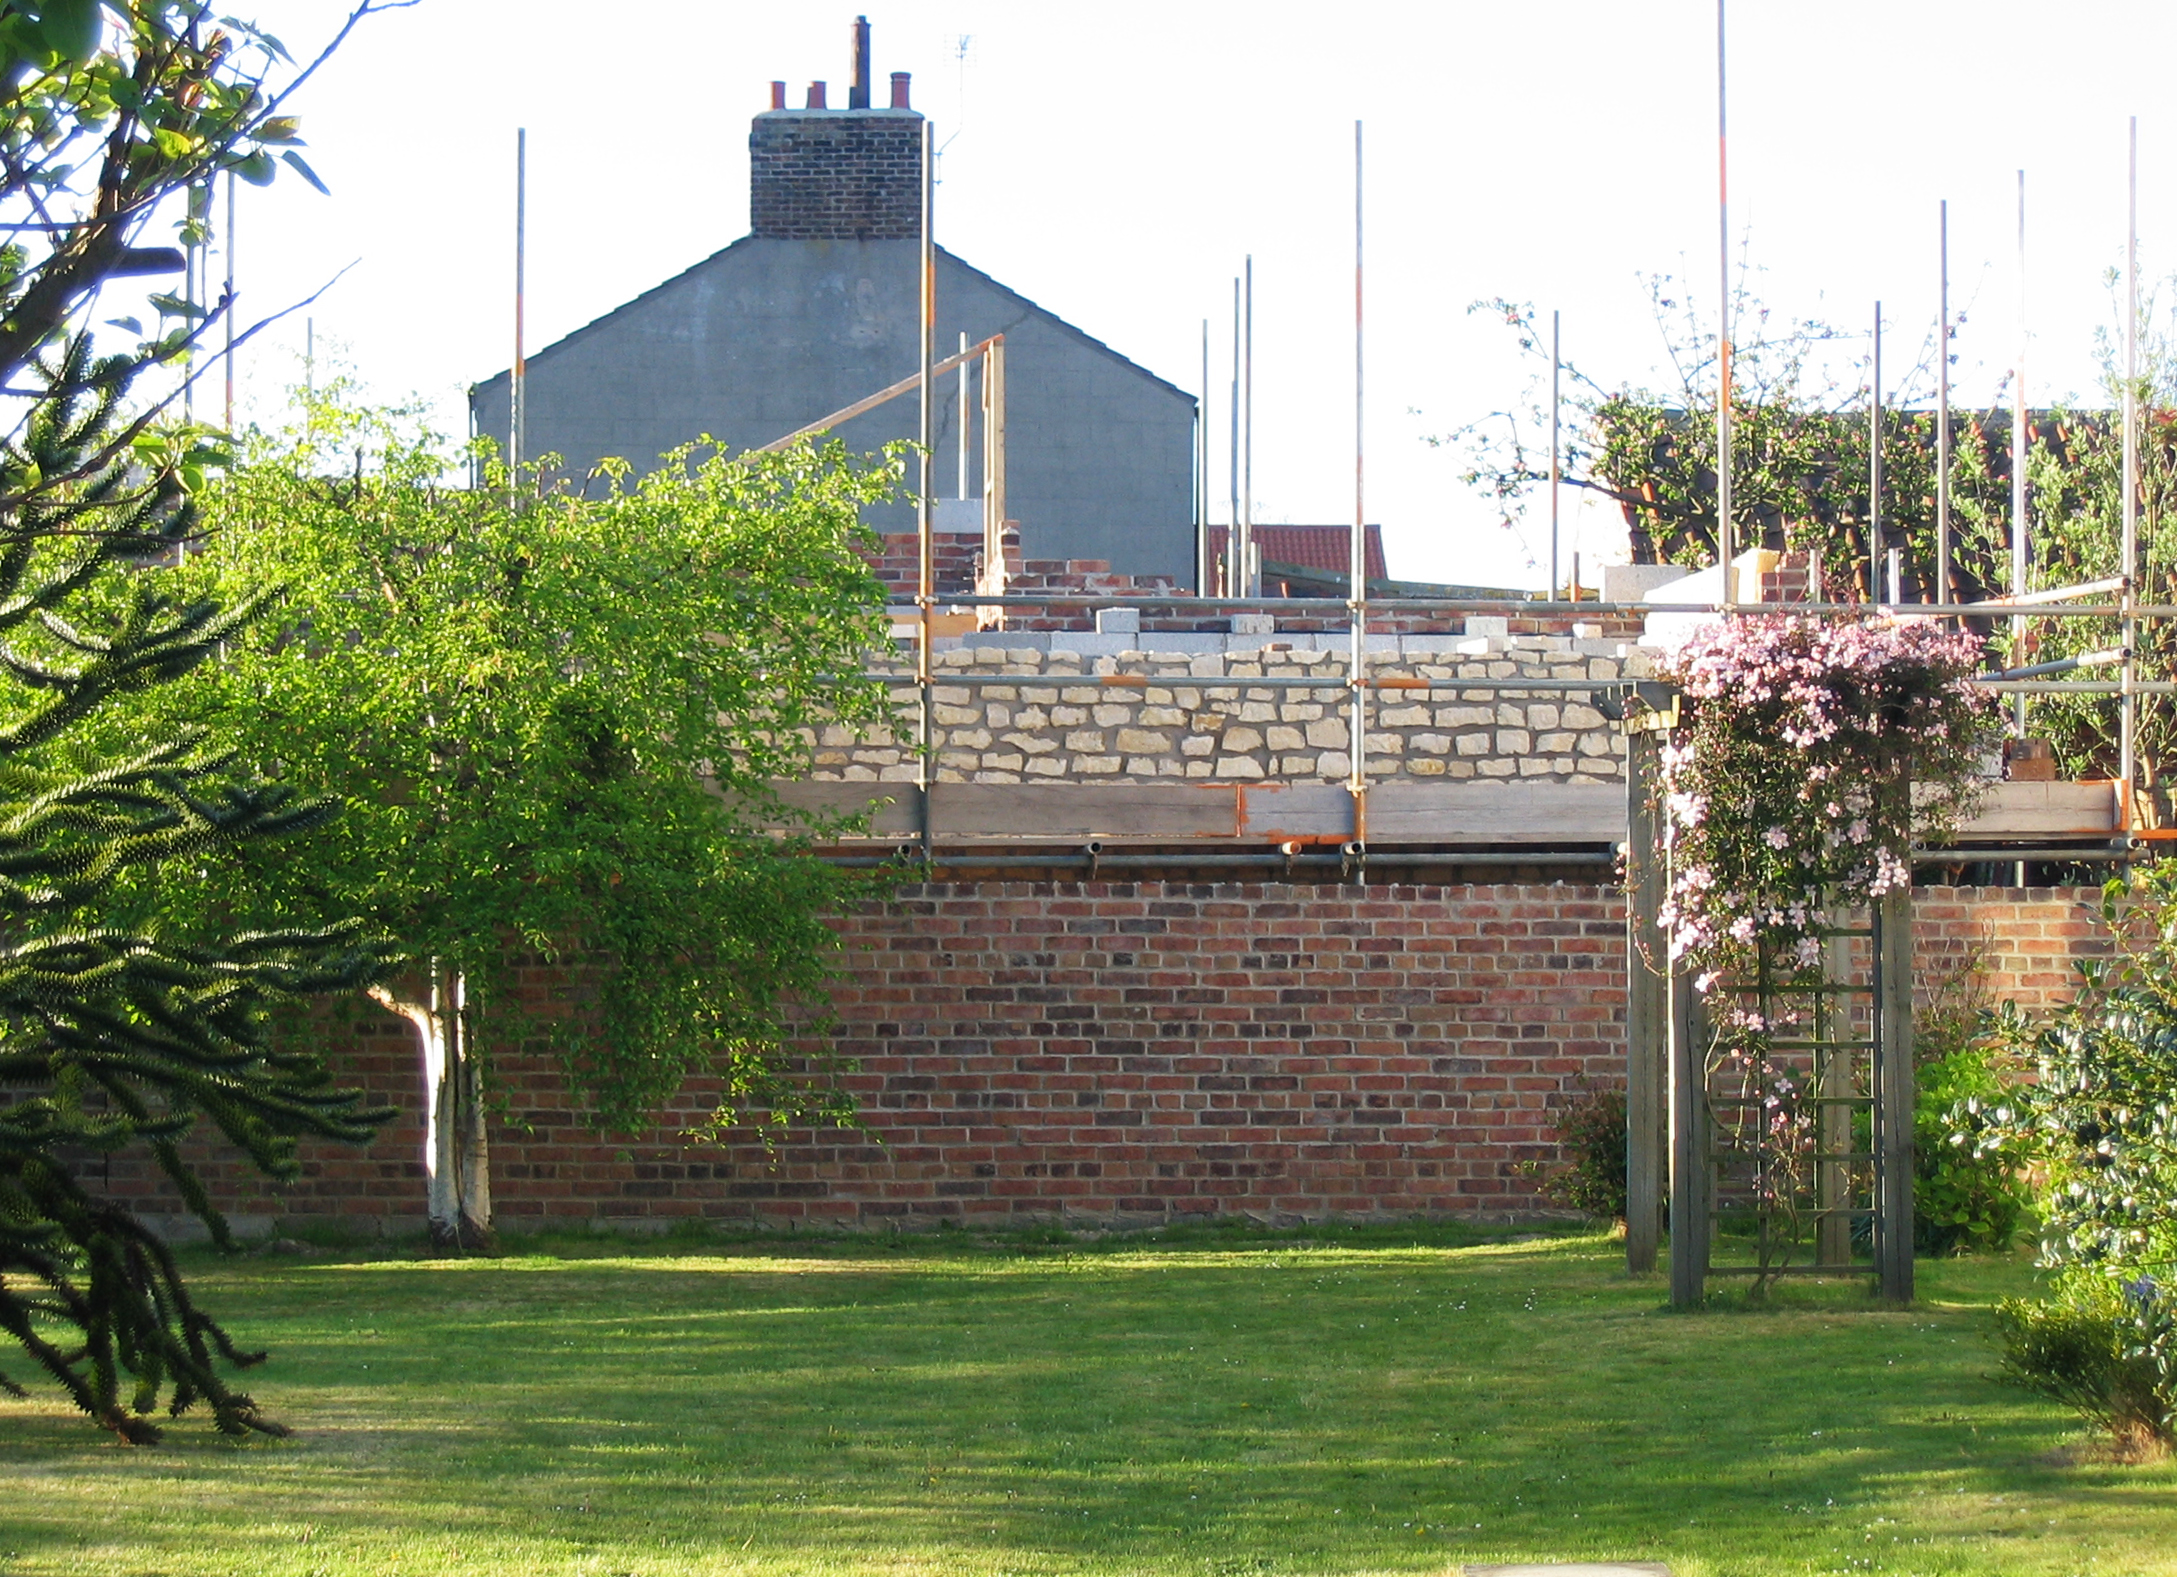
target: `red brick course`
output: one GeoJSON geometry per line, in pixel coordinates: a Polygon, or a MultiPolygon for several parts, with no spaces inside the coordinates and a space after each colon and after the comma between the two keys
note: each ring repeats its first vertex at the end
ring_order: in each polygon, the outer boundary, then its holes
{"type": "MultiPolygon", "coordinates": [[[[860,1065],[847,1079],[865,1112],[867,1131],[788,1132],[768,1152],[746,1131],[722,1147],[676,1144],[666,1128],[633,1141],[596,1138],[570,1106],[556,1066],[543,1058],[504,1058],[494,1076],[507,1110],[492,1132],[495,1207],[508,1229],[596,1222],[660,1226],[680,1218],[857,1225],[1050,1219],[1132,1222],[1241,1211],[1263,1218],[1531,1213],[1544,1206],[1521,1161],[1553,1157],[1551,1113],[1587,1083],[1621,1080],[1625,991],[1621,898],[1598,885],[1357,886],[1145,881],[930,885],[839,921],[846,943],[835,1049],[860,1065]]],[[[199,1148],[217,1194],[239,1216],[341,1216],[396,1230],[421,1224],[417,1061],[406,1025],[371,1012],[329,1033],[342,1075],[405,1113],[368,1151],[314,1146],[296,1184],[268,1186],[207,1145],[199,1148]]],[[[1918,895],[1915,950],[1928,980],[1978,951],[1990,993],[2045,1010],[2074,988],[2077,960],[2103,951],[2092,890],[1924,889],[1918,895]]],[[[122,1157],[109,1174],[112,1191],[170,1211],[171,1197],[141,1165],[122,1157]]],[[[522,985],[538,1006],[580,1000],[580,979],[538,965],[522,985]]],[[[700,1090],[682,1101],[680,1122],[700,1115],[700,1090]]]]}

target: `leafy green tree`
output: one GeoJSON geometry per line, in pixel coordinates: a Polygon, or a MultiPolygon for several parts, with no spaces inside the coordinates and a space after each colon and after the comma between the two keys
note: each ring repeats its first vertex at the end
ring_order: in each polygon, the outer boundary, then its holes
{"type": "MultiPolygon", "coordinates": [[[[1810,551],[1821,559],[1825,589],[1866,600],[1871,588],[1868,383],[1841,377],[1834,348],[1865,337],[1810,318],[1778,322],[1764,304],[1743,292],[1735,306],[1733,487],[1735,536],[1743,546],[1810,551]]],[[[1715,423],[1717,352],[1714,328],[1670,278],[1650,280],[1651,301],[1671,378],[1664,387],[1607,386],[1568,362],[1565,371],[1570,435],[1562,464],[1566,483],[1608,496],[1623,512],[1634,563],[1712,564],[1717,540],[1715,423]]],[[[2009,512],[2009,412],[1955,410],[1952,415],[1953,600],[1973,600],[2007,583],[2009,512]]],[[[1930,383],[1931,354],[1885,388],[1883,533],[1885,548],[1902,548],[1908,596],[1933,601],[1936,439],[1932,413],[1911,407],[1930,383]]],[[[1468,460],[1465,482],[1492,494],[1514,527],[1535,489],[1549,479],[1547,445],[1537,452],[1531,434],[1546,429],[1546,414],[1530,403],[1500,412],[1438,442],[1462,447],[1468,460]]],[[[1547,364],[1546,344],[1529,305],[1496,299],[1475,306],[1502,318],[1526,355],[1547,364]]]]}
{"type": "MultiPolygon", "coordinates": [[[[1869,483],[1870,431],[1866,382],[1837,379],[1830,349],[1855,336],[1814,320],[1775,324],[1758,301],[1742,296],[1735,361],[1734,514],[1741,543],[1815,553],[1830,593],[1866,600],[1870,589],[1869,483]]],[[[1713,327],[1661,278],[1651,288],[1672,379],[1666,388],[1607,387],[1568,364],[1571,422],[1564,463],[1567,484],[1596,491],[1620,504],[1635,561],[1709,565],[1716,551],[1715,346],[1713,327]]],[[[2115,333],[2096,336],[2102,376],[2096,403],[2058,402],[2031,412],[2028,460],[2030,590],[2078,584],[2121,573],[2123,381],[2115,333]]],[[[2010,589],[2012,412],[1994,407],[1952,411],[1950,601],[1972,601],[2010,589]]],[[[1926,357],[1885,391],[1883,545],[1901,549],[1906,599],[1936,600],[1937,438],[1926,357]]],[[[2167,527],[2177,503],[2177,319],[2151,301],[2144,306],[2140,381],[2140,601],[2177,602],[2177,535],[2167,527]]],[[[1494,497],[1512,527],[1548,474],[1548,455],[1532,438],[1547,418],[1529,402],[1438,441],[1464,446],[1469,483],[1494,497]]],[[[2120,703],[2111,696],[2050,695],[2032,701],[2033,730],[2052,738],[2064,767],[2080,777],[2117,774],[2120,703]]],[[[2138,745],[2147,816],[2173,822],[2166,778],[2177,753],[2177,696],[2138,697],[2138,745]]],[[[2114,620],[2032,621],[2011,661],[2035,663],[2119,647],[2123,638],[2114,620]]],[[[2177,674],[2177,623],[2143,623],[2137,644],[2141,678],[2164,681],[2177,674]]],[[[1501,316],[1525,352],[1547,367],[1547,345],[1528,306],[1499,300],[1477,305],[1501,316]]],[[[1991,633],[2007,648],[2008,623],[1994,622],[1991,633]]]]}
{"type": "Polygon", "coordinates": [[[256,611],[248,595],[223,604],[185,595],[161,569],[196,533],[194,495],[211,454],[187,431],[159,427],[161,400],[135,396],[142,374],[181,367],[210,315],[176,297],[151,298],[170,324],[116,355],[95,352],[87,320],[99,292],[126,276],[181,269],[179,250],[141,244],[153,225],[175,219],[184,246],[203,240],[202,204],[187,199],[222,171],[262,180],[296,131],[267,78],[291,68],[276,41],[172,0],[12,0],[0,5],[0,221],[13,239],[0,250],[0,398],[11,406],[0,448],[0,1090],[0,1324],[91,1417],[131,1442],[157,1438],[149,1414],[207,1402],[222,1431],[283,1433],[221,1370],[257,1361],[196,1305],[165,1245],[123,1207],[85,1187],[83,1159],[142,1145],[220,1242],[228,1231],[179,1149],[200,1117],[267,1173],[291,1174],[298,1136],[363,1141],[384,1117],[330,1084],[318,1060],[274,1041],[274,1007],[371,977],[382,961],[359,925],[239,927],[212,913],[188,923],[160,903],[168,886],[225,868],[239,853],[321,821],[329,809],[234,772],[225,749],[201,731],[147,727],[147,703],[178,690],[256,611]]]}
{"type": "Polygon", "coordinates": [[[245,869],[222,903],[360,912],[399,940],[410,971],[380,988],[380,1001],[415,1024],[424,1061],[428,1219],[441,1242],[477,1246],[491,1230],[486,1063],[491,1051],[551,1045],[601,1128],[637,1131],[694,1075],[717,1080],[716,1123],[759,1108],[776,1121],[844,1116],[844,1095],[788,1058],[788,1043],[821,1001],[835,939],[823,916],[860,887],[765,825],[792,825],[771,784],[804,773],[820,727],[881,729],[891,721],[888,691],[861,675],[888,634],[857,511],[897,487],[897,460],[857,467],[837,445],[767,456],[685,451],[653,476],[607,475],[598,498],[544,490],[493,467],[479,488],[445,485],[457,459],[402,417],[316,404],[294,431],[254,441],[207,499],[208,548],[184,572],[199,594],[218,600],[272,582],[285,587],[276,616],[232,646],[213,681],[191,694],[197,720],[303,791],[340,800],[339,823],[245,869]],[[514,971],[541,953],[594,971],[595,997],[556,1019],[523,1005],[514,971]]]}
{"type": "Polygon", "coordinates": [[[2177,1112],[2177,867],[2164,863],[2107,885],[2102,918],[2115,944],[2115,958],[2088,970],[2085,992],[2038,1024],[2008,1007],[2000,1023],[2006,1038],[2035,1070],[2036,1077],[1978,1108],[1980,1146],[2020,1148],[2038,1162],[2043,1176],[2041,1264],[2053,1273],[2050,1299],[2008,1304],[1999,1325],[2009,1374],[2141,1444],[2177,1446],[2177,1112]]]}

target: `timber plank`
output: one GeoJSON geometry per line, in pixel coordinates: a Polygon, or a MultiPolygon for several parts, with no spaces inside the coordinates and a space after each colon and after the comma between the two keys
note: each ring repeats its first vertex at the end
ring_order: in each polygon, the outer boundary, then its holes
{"type": "Polygon", "coordinates": [[[1557,784],[1391,780],[1369,790],[1368,833],[1370,843],[1437,842],[1485,844],[1616,843],[1625,839],[1627,828],[1626,790],[1622,781],[1557,784]]]}
{"type": "Polygon", "coordinates": [[[2120,829],[2115,785],[2110,782],[2000,782],[1991,784],[1978,814],[1959,829],[1960,838],[2025,838],[2079,836],[2113,837],[2120,829]]]}
{"type": "Polygon", "coordinates": [[[933,833],[940,838],[990,837],[1234,838],[1240,830],[1235,791],[1231,785],[1153,784],[939,784],[932,787],[933,833]]]}
{"type": "MultiPolygon", "coordinates": [[[[1342,783],[1084,783],[1015,784],[940,783],[933,788],[934,835],[941,839],[1106,839],[1331,842],[1354,836],[1353,798],[1342,783]]],[[[1627,793],[1622,781],[1578,783],[1408,781],[1383,781],[1368,789],[1365,836],[1371,845],[1430,844],[1482,846],[1617,843],[1626,837],[1627,793]]],[[[1960,839],[2109,838],[2119,831],[2116,794],[2109,783],[1995,783],[1960,839]]],[[[871,835],[886,838],[914,835],[921,829],[921,790],[911,782],[781,782],[777,791],[788,805],[827,813],[877,806],[871,835]]]]}

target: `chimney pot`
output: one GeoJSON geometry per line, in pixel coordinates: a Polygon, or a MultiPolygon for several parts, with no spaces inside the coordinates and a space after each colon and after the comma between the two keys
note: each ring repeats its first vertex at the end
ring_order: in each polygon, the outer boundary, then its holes
{"type": "Polygon", "coordinates": [[[910,89],[911,73],[900,71],[890,73],[891,87],[891,109],[910,109],[910,89]]]}
{"type": "Polygon", "coordinates": [[[814,81],[809,86],[807,96],[806,108],[813,110],[826,109],[826,83],[822,81],[814,81]]]}
{"type": "Polygon", "coordinates": [[[772,110],[782,110],[786,108],[786,82],[779,80],[775,80],[770,84],[771,92],[771,101],[770,106],[772,110]]]}
{"type": "Polygon", "coordinates": [[[871,107],[871,73],[870,26],[866,16],[857,16],[851,30],[851,81],[848,109],[865,110],[871,107]]]}

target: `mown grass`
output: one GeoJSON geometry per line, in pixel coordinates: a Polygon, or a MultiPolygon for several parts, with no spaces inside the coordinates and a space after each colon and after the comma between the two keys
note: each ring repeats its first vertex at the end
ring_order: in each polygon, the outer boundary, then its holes
{"type": "Polygon", "coordinates": [[[1789,1289],[1770,1306],[1669,1314],[1656,1280],[1630,1281],[1601,1237],[1484,1240],[1446,1228],[1292,1236],[1205,1232],[1145,1240],[967,1243],[949,1239],[534,1245],[494,1261],[363,1255],[197,1262],[203,1296],[247,1338],[275,1349],[252,1389],[299,1433],[291,1442],[234,1447],[187,1419],[155,1450],[119,1448],[49,1399],[0,1407],[0,1572],[295,1576],[370,1572],[672,1577],[690,1573],[1332,1573],[1456,1571],[1461,1561],[1653,1559],[1681,1573],[2177,1573],[2177,1470],[2052,1462],[2075,1428],[2053,1408],[1990,1380],[1987,1308],[2031,1279],[2021,1261],[1924,1264],[1921,1305],[1903,1313],[1869,1309],[1856,1291],[1789,1289]]]}

